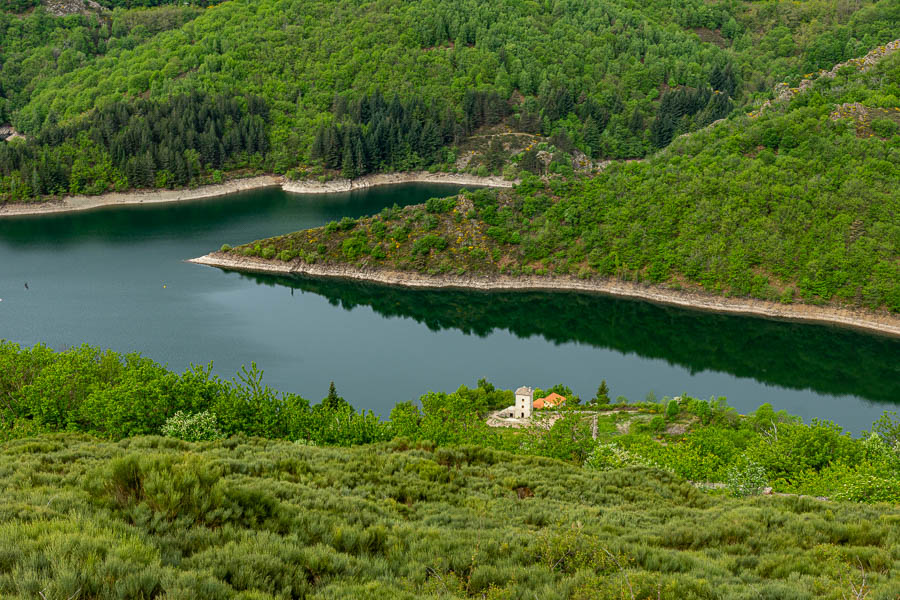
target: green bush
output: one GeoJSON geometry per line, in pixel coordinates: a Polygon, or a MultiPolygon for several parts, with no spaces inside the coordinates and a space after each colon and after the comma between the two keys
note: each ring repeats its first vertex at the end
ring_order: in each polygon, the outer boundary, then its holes
{"type": "Polygon", "coordinates": [[[726,485],[732,495],[736,497],[743,497],[757,495],[761,494],[768,483],[765,469],[761,466],[751,461],[747,461],[743,466],[737,467],[733,467],[729,471],[726,478],[726,485]]]}
{"type": "Polygon", "coordinates": [[[883,138],[889,138],[896,134],[900,129],[900,125],[896,122],[890,119],[874,119],[871,123],[871,127],[875,134],[883,138]]]}
{"type": "Polygon", "coordinates": [[[880,436],[884,441],[887,446],[897,448],[900,443],[900,415],[895,411],[886,411],[873,425],[873,432],[880,436]]]}
{"type": "Polygon", "coordinates": [[[456,206],[456,197],[450,197],[446,198],[431,198],[426,201],[425,206],[427,212],[429,213],[436,214],[447,213],[456,206]]]}
{"type": "Polygon", "coordinates": [[[366,239],[364,236],[355,235],[347,238],[342,242],[341,249],[343,256],[349,260],[354,260],[364,255],[369,253],[370,249],[366,239]]]}
{"type": "Polygon", "coordinates": [[[833,496],[835,500],[858,502],[887,502],[895,504],[900,503],[900,480],[895,473],[893,477],[888,476],[884,477],[868,474],[861,474],[844,483],[841,489],[836,492],[833,496]]]}
{"type": "Polygon", "coordinates": [[[178,411],[166,421],[161,430],[162,434],[168,437],[172,437],[191,442],[221,439],[223,436],[217,425],[216,417],[207,411],[191,414],[178,411]]]}
{"type": "Polygon", "coordinates": [[[652,462],[647,460],[636,454],[630,452],[613,443],[600,443],[590,452],[585,460],[584,465],[587,468],[598,471],[604,471],[614,469],[619,469],[638,466],[645,467],[655,466],[652,462]]]}
{"type": "Polygon", "coordinates": [[[413,242],[412,251],[413,256],[427,254],[433,249],[440,251],[446,248],[448,244],[447,240],[442,236],[435,234],[428,234],[413,242]]]}
{"type": "Polygon", "coordinates": [[[671,420],[677,418],[680,411],[679,402],[675,399],[671,399],[666,406],[666,419],[671,420]]]}

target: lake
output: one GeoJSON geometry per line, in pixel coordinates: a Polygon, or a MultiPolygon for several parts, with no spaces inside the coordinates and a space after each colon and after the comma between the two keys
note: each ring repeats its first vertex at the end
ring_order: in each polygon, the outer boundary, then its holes
{"type": "Polygon", "coordinates": [[[900,403],[900,340],[831,327],[711,314],[599,296],[569,293],[493,293],[404,290],[357,283],[245,275],[182,262],[229,243],[233,245],[380,211],[385,206],[417,203],[456,192],[459,185],[406,184],[330,195],[293,195],[274,188],[181,204],[110,207],[82,213],[2,219],[0,228],[0,337],[28,346],[41,342],[58,349],[86,343],[125,352],[137,351],[176,370],[213,361],[216,374],[228,378],[253,360],[264,371],[266,384],[318,401],[333,379],[340,394],[357,407],[385,415],[396,402],[416,398],[426,391],[450,391],[484,377],[501,387],[548,387],[562,381],[587,400],[605,378],[613,398],[622,395],[633,401],[686,394],[698,397],[723,396],[742,413],[765,402],[805,418],[830,419],[855,432],[867,429],[884,410],[897,410],[900,403]]]}

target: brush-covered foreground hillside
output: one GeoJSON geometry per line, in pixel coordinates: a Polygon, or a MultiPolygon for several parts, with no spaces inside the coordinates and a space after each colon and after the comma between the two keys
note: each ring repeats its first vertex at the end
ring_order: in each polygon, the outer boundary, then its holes
{"type": "Polygon", "coordinates": [[[741,116],[677,139],[669,148],[645,161],[614,165],[594,177],[527,178],[514,191],[480,191],[412,207],[384,211],[379,215],[357,221],[349,219],[320,228],[265,240],[231,250],[235,253],[274,260],[418,272],[427,275],[529,275],[583,279],[614,278],[725,295],[791,302],[824,303],[900,312],[900,54],[894,52],[869,69],[846,66],[833,78],[819,77],[809,89],[762,112],[759,116],[741,116]]]}
{"type": "Polygon", "coordinates": [[[0,444],[0,595],[9,600],[43,598],[130,599],[138,598],[245,599],[523,598],[562,599],[841,599],[851,597],[892,600],[900,594],[900,509],[828,502],[796,497],[767,497],[740,500],[707,495],[661,471],[635,468],[596,473],[555,460],[518,456],[476,447],[436,448],[426,443],[408,447],[404,442],[340,449],[239,437],[213,443],[193,444],[161,437],[134,437],[113,444],[77,434],[57,434],[0,444]]]}
{"type": "Polygon", "coordinates": [[[850,58],[895,38],[899,12],[893,0],[707,3],[702,1],[633,3],[626,0],[535,2],[516,0],[435,0],[427,2],[332,0],[234,0],[203,8],[204,2],[140,2],[159,6],[131,9],[132,3],[104,0],[95,8],[55,19],[31,0],[6,0],[0,19],[0,127],[8,121],[26,138],[0,144],[0,197],[18,202],[69,193],[96,194],[112,190],[183,187],[253,172],[287,173],[290,177],[345,175],[423,168],[499,172],[509,164],[509,143],[485,144],[472,162],[466,139],[496,131],[520,133],[515,151],[540,143],[548,155],[575,157],[581,161],[642,156],[669,143],[674,135],[697,129],[770,92],[773,85],[850,58]]]}

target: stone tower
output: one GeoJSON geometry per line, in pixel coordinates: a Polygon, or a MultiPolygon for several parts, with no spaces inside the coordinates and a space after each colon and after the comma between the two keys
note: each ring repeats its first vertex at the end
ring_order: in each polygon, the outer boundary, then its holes
{"type": "Polygon", "coordinates": [[[519,418],[529,418],[532,416],[533,408],[533,388],[523,386],[517,389],[515,393],[514,417],[519,418]]]}

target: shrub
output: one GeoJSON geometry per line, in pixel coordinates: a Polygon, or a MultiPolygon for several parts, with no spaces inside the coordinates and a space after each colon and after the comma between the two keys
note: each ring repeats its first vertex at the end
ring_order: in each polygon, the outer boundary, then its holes
{"type": "Polygon", "coordinates": [[[166,436],[193,442],[200,441],[210,441],[220,439],[224,436],[218,428],[216,416],[207,411],[191,414],[186,413],[182,411],[178,411],[166,421],[162,428],[161,433],[166,436]]]}
{"type": "Polygon", "coordinates": [[[447,246],[447,240],[440,236],[435,234],[428,234],[415,241],[412,248],[412,255],[428,254],[432,248],[436,249],[439,251],[445,249],[447,246]]]}
{"type": "Polygon", "coordinates": [[[726,480],[726,486],[733,496],[738,497],[744,497],[761,494],[768,482],[765,470],[763,467],[756,463],[749,461],[742,467],[734,467],[729,470],[726,480]]]}
{"type": "Polygon", "coordinates": [[[274,246],[267,246],[262,250],[261,254],[262,258],[269,260],[274,258],[277,252],[274,246]]]}
{"type": "Polygon", "coordinates": [[[845,482],[841,490],[834,494],[834,500],[860,502],[881,502],[900,503],[900,480],[896,477],[891,478],[865,474],[845,482]]]}
{"type": "Polygon", "coordinates": [[[888,446],[897,447],[897,444],[900,444],[900,417],[896,411],[885,411],[882,415],[873,425],[873,432],[879,435],[888,446]]]}
{"type": "Polygon", "coordinates": [[[220,252],[229,252],[233,249],[232,248],[229,244],[225,243],[227,244],[223,244],[220,249],[220,252]]]}
{"type": "Polygon", "coordinates": [[[680,412],[678,400],[673,399],[668,402],[666,410],[666,418],[670,420],[676,418],[680,412]]]}
{"type": "Polygon", "coordinates": [[[448,198],[431,198],[426,201],[426,211],[429,213],[437,214],[449,212],[456,204],[456,197],[450,197],[448,198]]]}
{"type": "Polygon", "coordinates": [[[365,237],[356,235],[349,237],[344,240],[341,247],[343,255],[349,260],[353,260],[363,255],[368,253],[370,249],[366,241],[365,237]]]}
{"type": "Polygon", "coordinates": [[[887,138],[896,134],[900,128],[897,123],[889,119],[876,119],[871,122],[871,129],[880,137],[887,138]]]}
{"type": "Polygon", "coordinates": [[[583,465],[591,470],[602,471],[638,466],[647,467],[655,466],[652,462],[619,446],[614,443],[601,443],[594,448],[587,457],[583,465]]]}

